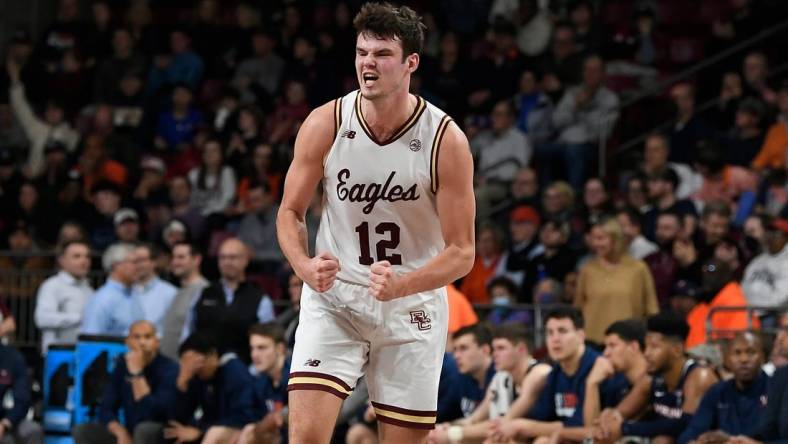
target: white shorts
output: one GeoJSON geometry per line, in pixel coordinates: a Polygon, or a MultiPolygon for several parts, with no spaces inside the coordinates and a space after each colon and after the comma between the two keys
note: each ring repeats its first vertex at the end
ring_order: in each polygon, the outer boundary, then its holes
{"type": "Polygon", "coordinates": [[[361,376],[365,376],[369,387],[369,396],[379,421],[410,428],[433,429],[436,420],[438,387],[448,328],[448,308],[445,288],[409,296],[386,302],[380,302],[371,295],[367,287],[336,280],[332,288],[324,293],[317,293],[307,285],[303,285],[299,324],[297,329],[288,386],[288,390],[319,390],[329,392],[343,399],[349,395],[361,376]]]}

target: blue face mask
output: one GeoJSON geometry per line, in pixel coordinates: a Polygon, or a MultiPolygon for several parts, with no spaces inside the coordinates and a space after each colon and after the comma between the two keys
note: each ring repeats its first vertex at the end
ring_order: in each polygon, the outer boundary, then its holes
{"type": "Polygon", "coordinates": [[[492,304],[499,307],[505,307],[510,305],[511,303],[511,299],[507,296],[497,296],[492,299],[492,304]]]}

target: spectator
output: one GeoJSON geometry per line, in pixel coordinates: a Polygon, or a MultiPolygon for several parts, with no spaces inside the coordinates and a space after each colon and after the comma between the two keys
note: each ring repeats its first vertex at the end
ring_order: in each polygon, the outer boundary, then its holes
{"type": "Polygon", "coordinates": [[[588,226],[592,225],[611,213],[613,209],[609,193],[604,182],[600,178],[592,177],[585,181],[583,189],[583,200],[580,212],[581,223],[588,226]]]}
{"type": "Polygon", "coordinates": [[[549,44],[553,25],[547,13],[540,7],[540,3],[536,0],[525,0],[519,2],[519,21],[517,37],[517,43],[520,50],[526,57],[537,57],[543,54],[549,44]]]}
{"type": "Polygon", "coordinates": [[[675,122],[669,133],[670,161],[688,165],[692,165],[696,159],[695,155],[698,142],[710,136],[712,132],[703,119],[695,111],[695,88],[687,83],[679,83],[671,89],[670,96],[675,106],[676,114],[675,122]]]}
{"type": "Polygon", "coordinates": [[[581,267],[574,304],[582,310],[584,317],[589,320],[585,330],[589,340],[601,344],[604,338],[604,330],[614,321],[632,318],[644,318],[659,311],[653,279],[645,263],[632,257],[627,254],[623,230],[617,220],[611,218],[595,224],[590,231],[592,250],[595,256],[581,267]]]}
{"type": "Polygon", "coordinates": [[[282,193],[283,175],[280,169],[279,161],[277,153],[271,145],[266,143],[258,143],[252,148],[251,161],[251,166],[244,177],[239,181],[238,190],[239,207],[246,200],[248,191],[251,184],[257,182],[262,182],[268,185],[272,197],[277,200],[282,193]]]}
{"type": "Polygon", "coordinates": [[[60,141],[70,152],[74,152],[79,140],[79,134],[69,124],[66,119],[64,107],[55,100],[49,99],[43,118],[36,117],[25,95],[25,87],[20,78],[21,67],[10,59],[6,65],[11,82],[11,86],[9,91],[11,106],[15,116],[21,125],[30,144],[25,170],[25,174],[29,177],[35,178],[41,174],[44,163],[44,149],[50,141],[60,141]]]}
{"type": "Polygon", "coordinates": [[[663,176],[665,169],[672,169],[678,178],[677,184],[674,188],[677,199],[686,199],[701,186],[702,178],[687,165],[682,163],[668,162],[669,155],[671,151],[669,144],[669,140],[665,135],[658,133],[651,133],[645,141],[644,150],[644,161],[642,169],[647,177],[663,176]]]}
{"type": "Polygon", "coordinates": [[[193,239],[198,240],[203,238],[205,227],[205,220],[201,213],[200,209],[191,204],[191,183],[185,176],[176,176],[171,178],[168,184],[169,197],[172,207],[172,215],[182,221],[186,226],[193,239]]]}
{"type": "Polygon", "coordinates": [[[682,318],[670,313],[662,313],[648,318],[645,357],[648,364],[647,370],[652,378],[644,378],[632,389],[634,401],[624,410],[608,410],[603,412],[600,418],[600,426],[595,433],[595,439],[618,440],[622,436],[638,436],[659,439],[658,437],[677,437],[691,420],[704,394],[718,379],[712,370],[696,363],[685,355],[684,343],[688,334],[688,326],[682,318]],[[650,403],[654,412],[652,420],[623,421],[637,414],[650,403]]]}
{"type": "Polygon", "coordinates": [[[501,258],[496,275],[505,275],[511,278],[518,286],[523,284],[524,272],[535,255],[542,251],[538,247],[538,237],[540,218],[535,209],[529,206],[522,205],[517,207],[510,213],[509,230],[509,245],[508,250],[501,258]]]}
{"type": "Polygon", "coordinates": [[[525,205],[537,208],[539,207],[539,184],[536,170],[530,167],[526,167],[518,170],[514,177],[510,187],[510,195],[512,202],[512,207],[521,205],[525,205]]]}
{"type": "Polygon", "coordinates": [[[453,345],[453,356],[460,374],[457,378],[443,402],[449,405],[450,414],[446,415],[446,420],[453,420],[471,416],[483,399],[495,373],[495,369],[491,355],[491,333],[487,327],[478,323],[473,325],[461,328],[452,335],[453,345]]]}
{"type": "Polygon", "coordinates": [[[706,337],[708,315],[713,308],[730,306],[734,307],[747,305],[747,300],[741,286],[735,279],[734,270],[727,264],[717,259],[711,259],[704,263],[701,269],[702,275],[702,285],[701,302],[696,305],[687,316],[687,321],[690,326],[690,331],[686,345],[688,349],[704,344],[707,340],[729,337],[736,331],[751,328],[760,328],[760,324],[754,315],[748,321],[748,312],[732,311],[716,313],[711,319],[711,337],[706,337]]]}
{"type": "Polygon", "coordinates": [[[190,335],[180,346],[180,368],[176,381],[176,396],[174,405],[175,417],[164,430],[164,438],[184,442],[229,443],[245,425],[254,421],[259,413],[254,406],[254,383],[245,365],[233,354],[220,354],[218,346],[211,341],[210,337],[199,334],[190,335]],[[203,413],[198,417],[194,415],[198,409],[203,413]]]}
{"type": "Polygon", "coordinates": [[[768,79],[770,75],[767,57],[763,53],[755,51],[748,54],[743,61],[742,71],[744,78],[744,83],[743,87],[745,96],[749,96],[773,106],[777,101],[777,95],[770,87],[768,83],[768,79]]]}
{"type": "Polygon", "coordinates": [[[121,208],[114,214],[113,219],[115,233],[115,237],[119,242],[130,243],[132,244],[140,241],[140,224],[139,217],[136,211],[130,208],[121,208]]]}
{"type": "Polygon", "coordinates": [[[153,66],[149,70],[147,89],[151,93],[158,91],[163,85],[183,83],[193,90],[199,86],[204,72],[204,64],[202,58],[191,49],[191,37],[185,29],[175,29],[170,33],[169,42],[169,53],[155,55],[153,66]]]}
{"type": "Polygon", "coordinates": [[[102,182],[111,182],[120,189],[126,188],[129,177],[128,170],[123,164],[109,157],[106,148],[106,140],[102,135],[94,134],[86,138],[83,151],[77,161],[76,167],[83,178],[83,183],[86,190],[90,190],[96,185],[102,182]]]}
{"type": "Polygon", "coordinates": [[[0,273],[13,276],[23,273],[33,273],[32,277],[25,279],[15,278],[12,282],[4,284],[5,296],[9,298],[29,298],[44,280],[44,273],[51,269],[51,263],[47,258],[42,256],[33,239],[29,228],[23,223],[18,223],[8,229],[6,239],[9,250],[9,254],[0,257],[0,273]]]}
{"type": "Polygon", "coordinates": [[[776,121],[769,129],[766,135],[763,146],[758,154],[752,162],[752,167],[759,171],[768,168],[775,169],[779,169],[785,166],[785,160],[788,143],[788,80],[784,80],[778,93],[777,104],[779,112],[776,121]]]}
{"type": "Polygon", "coordinates": [[[764,401],[767,397],[767,386],[770,378],[760,369],[764,362],[763,345],[759,336],[750,332],[739,332],[725,347],[725,361],[729,363],[734,379],[719,382],[710,388],[703,397],[699,406],[687,428],[679,437],[678,444],[685,444],[693,441],[698,442],[727,441],[730,437],[740,435],[753,436],[757,430],[759,419],[764,415],[766,408],[764,401]]]}
{"type": "Polygon", "coordinates": [[[58,273],[45,281],[39,289],[36,297],[35,320],[36,326],[42,331],[41,348],[42,355],[46,355],[50,344],[75,344],[82,320],[84,308],[94,291],[87,280],[91,265],[90,248],[84,241],[72,241],[62,244],[59,248],[58,262],[60,269],[58,273]]]}
{"type": "Polygon", "coordinates": [[[306,92],[305,86],[302,82],[293,80],[289,82],[285,87],[285,97],[277,106],[268,122],[268,127],[266,131],[269,143],[275,144],[291,143],[296,135],[296,130],[309,114],[310,110],[306,92]]]}
{"type": "Polygon", "coordinates": [[[193,168],[188,175],[189,182],[192,190],[191,195],[192,205],[200,210],[203,217],[207,217],[216,214],[217,216],[224,212],[232,202],[236,188],[236,177],[232,169],[228,166],[224,165],[223,160],[222,148],[219,141],[215,139],[209,139],[202,145],[202,164],[198,167],[193,168]]]}
{"type": "Polygon", "coordinates": [[[535,256],[526,270],[526,277],[522,289],[524,295],[529,295],[536,284],[543,279],[548,277],[562,282],[567,274],[575,269],[578,259],[577,254],[569,248],[568,243],[570,234],[568,222],[557,219],[549,219],[542,224],[539,236],[540,243],[544,250],[541,254],[535,256]]]}
{"type": "Polygon", "coordinates": [[[764,136],[761,124],[766,112],[764,105],[756,99],[746,98],[739,103],[735,118],[735,124],[722,139],[721,144],[726,154],[726,164],[748,168],[759,152],[764,142],[764,136]]]}
{"type": "Polygon", "coordinates": [[[167,171],[166,165],[162,159],[150,156],[142,159],[140,163],[141,174],[136,187],[133,192],[132,197],[142,205],[158,201],[165,201],[167,197],[167,191],[165,185],[165,178],[167,171]]]}
{"type": "Polygon", "coordinates": [[[181,337],[190,308],[194,306],[196,300],[200,295],[202,291],[209,283],[200,272],[202,256],[197,248],[192,244],[185,242],[178,242],[172,246],[172,258],[170,266],[171,274],[179,280],[180,287],[172,301],[163,322],[161,349],[162,354],[173,359],[178,356],[178,346],[185,337],[181,337]]]}
{"type": "Polygon", "coordinates": [[[262,142],[264,138],[264,117],[260,109],[253,105],[248,105],[238,108],[237,128],[233,129],[227,129],[231,131],[226,152],[226,162],[236,170],[239,170],[247,165],[249,154],[253,151],[255,146],[262,142]]]}
{"type": "Polygon", "coordinates": [[[625,196],[623,204],[635,210],[641,217],[647,213],[652,208],[647,196],[647,181],[646,177],[639,174],[634,174],[626,180],[624,187],[624,192],[625,196]]]}
{"type": "Polygon", "coordinates": [[[126,335],[131,324],[146,318],[140,296],[132,291],[132,286],[137,278],[136,255],[136,249],[134,245],[118,243],[109,247],[104,253],[102,260],[103,269],[108,275],[107,283],[100,287],[86,305],[81,328],[81,333],[86,334],[111,335],[122,337],[126,335]]]}
{"type": "Polygon", "coordinates": [[[265,182],[250,185],[246,201],[246,213],[241,220],[237,234],[239,239],[249,247],[253,254],[253,259],[266,265],[266,269],[276,270],[280,267],[284,257],[279,247],[276,232],[276,216],[279,207],[275,201],[275,197],[271,195],[270,189],[265,182]]]}
{"type": "Polygon", "coordinates": [[[599,356],[597,352],[583,343],[585,338],[583,316],[578,310],[570,307],[560,307],[548,313],[545,320],[545,329],[547,337],[547,347],[551,360],[555,362],[535,405],[527,414],[527,418],[509,419],[494,424],[490,432],[494,437],[505,442],[512,439],[521,439],[527,437],[549,436],[566,426],[574,427],[583,425],[583,406],[585,398],[585,382],[599,356]]]}
{"type": "Polygon", "coordinates": [[[494,106],[490,117],[492,124],[491,130],[484,131],[475,137],[471,144],[478,167],[476,177],[478,183],[476,187],[477,205],[480,207],[477,212],[481,217],[489,216],[489,205],[503,198],[518,169],[528,165],[531,157],[531,147],[527,138],[515,125],[514,116],[514,111],[510,102],[506,101],[500,101],[494,106]]]}
{"type": "Polygon", "coordinates": [[[567,90],[556,107],[553,117],[553,123],[558,131],[556,142],[537,146],[537,158],[543,159],[543,175],[550,181],[553,177],[551,162],[560,159],[566,170],[569,181],[576,190],[580,189],[586,177],[588,164],[593,161],[598,141],[608,137],[618,117],[618,97],[604,85],[605,62],[598,56],[588,56],[584,62],[582,83],[567,90]]]}
{"type": "Polygon", "coordinates": [[[126,338],[127,352],[117,360],[115,367],[104,390],[99,409],[97,423],[84,423],[75,427],[72,433],[76,444],[129,443],[164,443],[163,426],[170,419],[175,399],[175,385],[178,369],[176,362],[158,353],[160,345],[155,326],[150,322],[142,320],[133,323],[126,338]]]}
{"type": "Polygon", "coordinates": [[[780,307],[788,301],[788,254],[788,219],[776,219],[767,224],[764,238],[766,251],[754,258],[747,266],[741,285],[749,305],[773,307],[780,307]]]}
{"type": "Polygon", "coordinates": [[[488,222],[481,225],[479,229],[477,240],[476,257],[474,264],[470,272],[465,276],[459,289],[468,299],[472,303],[489,303],[490,301],[486,288],[488,282],[493,276],[501,260],[502,254],[502,235],[499,229],[493,224],[488,222]]]}
{"type": "Polygon", "coordinates": [[[290,365],[290,361],[287,355],[284,332],[280,327],[272,323],[254,325],[249,329],[249,338],[253,368],[256,373],[255,384],[255,401],[259,404],[258,408],[262,415],[262,419],[245,427],[239,437],[238,444],[254,444],[262,440],[277,442],[280,437],[286,436],[287,428],[287,389],[290,365]]]}
{"type": "Polygon", "coordinates": [[[117,95],[119,85],[118,80],[130,72],[141,72],[145,66],[145,61],[144,57],[135,51],[135,43],[131,31],[127,28],[120,27],[115,29],[112,33],[112,56],[100,62],[97,69],[94,91],[94,99],[98,102],[106,102],[113,98],[117,95]]]}
{"type": "Polygon", "coordinates": [[[248,247],[238,239],[231,238],[224,241],[219,248],[218,263],[221,278],[204,289],[191,310],[184,327],[184,336],[188,336],[195,332],[203,333],[217,339],[217,346],[221,353],[234,352],[245,362],[249,362],[249,354],[247,336],[248,329],[252,324],[268,322],[274,320],[273,306],[270,298],[252,283],[247,281],[245,272],[250,258],[248,247]]]}
{"type": "Polygon", "coordinates": [[[0,342],[0,373],[4,376],[0,381],[0,393],[10,401],[5,403],[0,411],[0,441],[4,444],[44,444],[44,434],[40,425],[26,418],[31,405],[31,396],[27,365],[22,355],[18,350],[0,342]]]}
{"type": "Polygon", "coordinates": [[[182,83],[176,83],[173,89],[171,98],[172,102],[172,108],[158,116],[158,124],[154,141],[155,148],[165,154],[172,154],[184,151],[191,144],[197,127],[203,123],[203,114],[193,106],[193,93],[191,87],[182,83]]]}
{"type": "Polygon", "coordinates": [[[575,30],[576,50],[580,53],[586,54],[591,53],[597,53],[602,49],[603,39],[602,33],[594,19],[594,15],[593,6],[589,0],[580,0],[573,3],[570,8],[569,13],[570,20],[575,30]]]}
{"type": "MultiPolygon", "coordinates": [[[[451,335],[461,328],[475,324],[479,322],[477,314],[465,295],[458,290],[452,283],[447,286],[447,300],[449,309],[448,314],[448,330],[451,335]]],[[[443,381],[444,374],[442,373],[441,380],[443,381]]],[[[447,362],[444,359],[444,364],[447,362]]]]}
{"type": "Polygon", "coordinates": [[[278,92],[285,65],[284,60],[275,52],[276,46],[276,41],[273,35],[261,30],[256,30],[251,35],[252,56],[242,61],[236,69],[232,83],[241,92],[241,102],[250,103],[257,101],[270,104],[278,92]]]}
{"type": "Polygon", "coordinates": [[[579,82],[582,69],[582,60],[577,51],[575,30],[569,23],[558,23],[554,27],[549,51],[544,56],[540,63],[544,70],[544,76],[542,82],[543,90],[554,102],[560,99],[566,88],[579,82]]]}
{"type": "Polygon", "coordinates": [[[543,383],[551,369],[549,365],[536,361],[531,355],[531,349],[528,331],[522,325],[508,324],[495,329],[492,336],[493,359],[496,372],[487,389],[484,399],[471,416],[451,424],[439,424],[429,437],[429,442],[439,444],[454,442],[477,442],[485,437],[492,421],[510,415],[510,411],[521,398],[530,397],[531,401],[535,400],[537,388],[543,383]]]}
{"type": "Polygon", "coordinates": [[[694,204],[690,201],[685,199],[679,199],[676,192],[679,183],[679,179],[674,169],[666,168],[649,177],[648,182],[648,194],[654,205],[652,209],[644,215],[644,234],[650,239],[655,239],[656,220],[659,214],[666,212],[673,212],[680,216],[682,225],[693,228],[697,225],[696,220],[698,215],[694,204]]]}
{"type": "Polygon", "coordinates": [[[138,298],[141,304],[145,319],[152,323],[158,332],[164,332],[163,324],[165,317],[177,293],[177,289],[171,284],[163,280],[157,275],[156,268],[159,252],[152,244],[141,244],[136,247],[134,255],[134,262],[136,269],[136,277],[133,290],[134,295],[138,298]]]}
{"type": "Polygon", "coordinates": [[[672,290],[678,278],[680,264],[674,254],[674,243],[682,236],[683,226],[682,218],[678,213],[670,211],[659,212],[656,219],[655,240],[659,250],[647,256],[644,260],[648,266],[654,280],[656,293],[660,307],[665,307],[669,304],[672,290]]]}
{"type": "Polygon", "coordinates": [[[530,313],[524,310],[513,309],[511,306],[517,303],[517,297],[518,289],[515,283],[506,277],[495,277],[487,284],[487,293],[493,307],[486,319],[492,326],[498,326],[510,323],[517,323],[523,325],[530,325],[532,321],[530,313]]]}
{"type": "Polygon", "coordinates": [[[547,186],[544,192],[542,202],[542,211],[546,219],[552,218],[568,221],[573,217],[575,198],[575,194],[570,185],[563,181],[558,181],[552,183],[547,186]]]}
{"type": "Polygon", "coordinates": [[[658,251],[657,245],[644,237],[642,233],[642,223],[640,213],[632,209],[626,209],[618,212],[616,217],[622,229],[627,247],[627,253],[632,257],[636,259],[641,260],[653,253],[658,251]]]}
{"type": "Polygon", "coordinates": [[[291,350],[294,345],[295,339],[295,334],[299,321],[301,294],[303,287],[303,282],[295,273],[291,273],[287,280],[287,294],[291,305],[276,317],[275,321],[284,332],[284,339],[286,347],[291,350]]]}
{"type": "Polygon", "coordinates": [[[87,24],[80,18],[79,0],[59,0],[58,5],[57,19],[45,31],[42,36],[37,52],[39,52],[43,63],[48,64],[55,64],[60,61],[64,52],[71,50],[79,50],[84,51],[89,43],[87,40],[88,36],[87,24]]]}

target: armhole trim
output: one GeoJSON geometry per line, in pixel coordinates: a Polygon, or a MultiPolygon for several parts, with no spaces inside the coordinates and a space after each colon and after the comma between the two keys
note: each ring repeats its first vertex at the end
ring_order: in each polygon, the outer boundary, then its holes
{"type": "Polygon", "coordinates": [[[438,165],[440,146],[445,132],[448,126],[453,120],[446,114],[441,120],[437,130],[432,144],[430,165],[431,189],[433,193],[437,193],[439,186],[438,165]]]}
{"type": "Polygon", "coordinates": [[[334,140],[337,137],[339,128],[341,127],[342,119],[342,98],[337,98],[339,99],[335,99],[334,108],[334,140]]]}

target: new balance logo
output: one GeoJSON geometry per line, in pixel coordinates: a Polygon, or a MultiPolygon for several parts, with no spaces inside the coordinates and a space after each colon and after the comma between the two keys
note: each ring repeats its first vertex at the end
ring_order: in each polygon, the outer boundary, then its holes
{"type": "Polygon", "coordinates": [[[345,138],[354,139],[356,134],[356,132],[351,130],[346,130],[341,134],[341,138],[345,138]]]}
{"type": "Polygon", "coordinates": [[[431,329],[431,320],[428,314],[421,310],[416,311],[412,311],[409,313],[411,318],[410,322],[417,325],[419,331],[424,331],[431,329]]]}
{"type": "Polygon", "coordinates": [[[313,367],[317,367],[320,365],[321,361],[322,360],[312,359],[308,359],[305,363],[304,365],[306,366],[313,367]]]}

